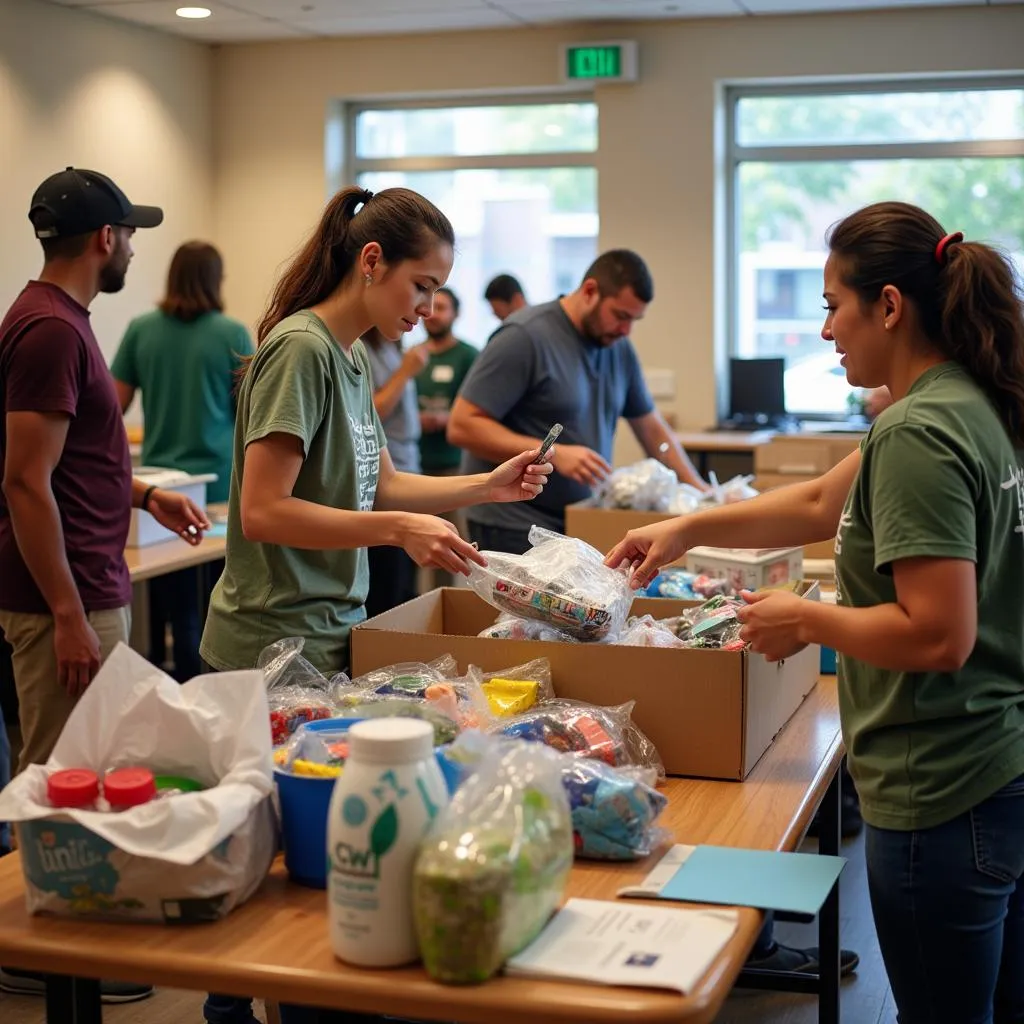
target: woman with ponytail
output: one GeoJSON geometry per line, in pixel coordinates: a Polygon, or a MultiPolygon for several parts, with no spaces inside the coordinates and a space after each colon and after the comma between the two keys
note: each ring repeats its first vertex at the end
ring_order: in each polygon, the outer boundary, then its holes
{"type": "Polygon", "coordinates": [[[786,487],[753,500],[632,532],[608,555],[609,564],[632,562],[637,587],[696,544],[781,548],[836,537],[837,606],[821,604],[778,592],[745,594],[743,635],[754,649],[777,661],[811,642],[833,647],[840,653],[839,694],[845,744],[865,823],[869,889],[878,936],[901,1023],[1024,1021],[1024,467],[1024,308],[1012,266],[997,250],[946,231],[929,214],[909,204],[889,202],[863,208],[833,227],[825,271],[823,340],[834,344],[851,386],[888,388],[894,403],[877,417],[859,451],[817,481],[786,487]]]}

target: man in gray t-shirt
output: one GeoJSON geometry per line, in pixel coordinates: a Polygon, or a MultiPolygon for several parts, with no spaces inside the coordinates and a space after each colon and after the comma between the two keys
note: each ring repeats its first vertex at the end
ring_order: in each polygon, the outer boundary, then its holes
{"type": "Polygon", "coordinates": [[[646,453],[663,461],[685,482],[706,486],[658,411],[645,384],[637,355],[627,336],[633,323],[642,317],[653,296],[653,283],[643,259],[629,250],[612,250],[596,258],[576,291],[556,301],[518,311],[504,322],[473,366],[452,409],[448,430],[449,441],[466,450],[463,472],[486,472],[525,446],[538,446],[553,423],[565,427],[551,455],[556,470],[543,494],[531,502],[513,506],[483,505],[469,509],[470,537],[483,549],[520,553],[528,548],[528,529],[533,523],[563,532],[565,506],[585,499],[610,470],[614,434],[619,418],[624,416],[646,453]]]}

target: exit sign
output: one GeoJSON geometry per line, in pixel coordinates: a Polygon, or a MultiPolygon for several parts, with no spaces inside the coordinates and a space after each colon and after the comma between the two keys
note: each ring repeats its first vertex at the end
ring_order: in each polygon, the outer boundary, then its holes
{"type": "Polygon", "coordinates": [[[637,43],[633,41],[615,41],[610,42],[563,45],[562,50],[562,79],[571,82],[632,82],[637,80],[638,74],[637,43]]]}

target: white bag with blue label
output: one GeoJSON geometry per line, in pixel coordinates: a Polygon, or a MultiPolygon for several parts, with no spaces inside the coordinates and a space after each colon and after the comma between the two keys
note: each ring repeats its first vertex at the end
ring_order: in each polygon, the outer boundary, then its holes
{"type": "Polygon", "coordinates": [[[271,799],[273,787],[269,715],[262,671],[246,671],[203,675],[181,685],[124,645],[117,646],[74,709],[47,764],[30,766],[0,793],[0,819],[16,823],[29,911],[105,919],[181,923],[219,919],[250,897],[265,878],[277,848],[277,822],[271,799]],[[164,791],[159,798],[114,812],[100,799],[93,809],[54,808],[46,797],[49,775],[65,769],[88,769],[100,775],[124,767],[145,767],[161,778],[181,778],[182,788],[164,791]]]}

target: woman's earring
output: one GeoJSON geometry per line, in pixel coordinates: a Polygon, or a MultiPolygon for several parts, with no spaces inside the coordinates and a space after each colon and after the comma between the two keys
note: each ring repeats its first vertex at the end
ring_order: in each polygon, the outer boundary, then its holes
{"type": "Polygon", "coordinates": [[[365,276],[365,282],[366,286],[370,286],[373,282],[373,276],[368,272],[365,276]]]}

